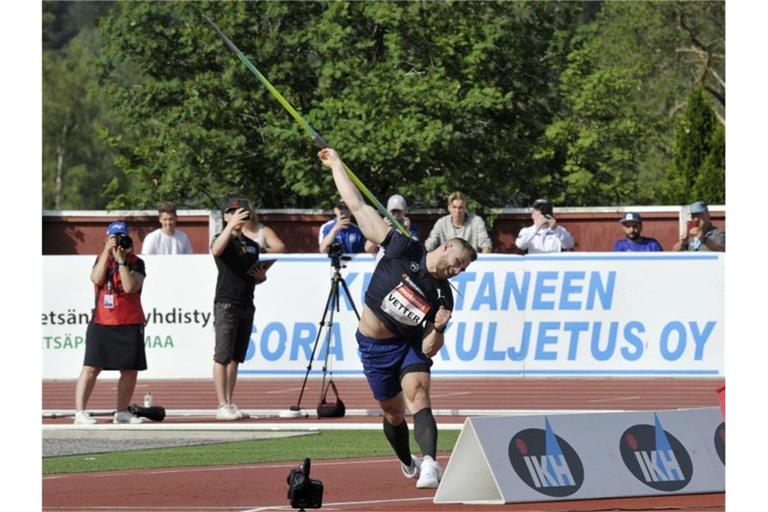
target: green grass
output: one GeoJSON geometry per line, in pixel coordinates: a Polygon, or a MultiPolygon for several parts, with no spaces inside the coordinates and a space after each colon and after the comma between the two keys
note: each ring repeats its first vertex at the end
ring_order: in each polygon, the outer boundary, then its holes
{"type": "MultiPolygon", "coordinates": [[[[106,453],[43,458],[43,475],[119,470],[246,464],[269,462],[289,462],[299,464],[306,456],[314,460],[354,458],[377,456],[395,456],[382,431],[321,431],[316,434],[291,438],[283,438],[233,442],[196,446],[143,450],[131,450],[106,453]]],[[[453,450],[459,431],[441,431],[438,440],[438,452],[446,452],[453,450]]],[[[411,434],[411,448],[414,453],[420,452],[411,434]]]]}

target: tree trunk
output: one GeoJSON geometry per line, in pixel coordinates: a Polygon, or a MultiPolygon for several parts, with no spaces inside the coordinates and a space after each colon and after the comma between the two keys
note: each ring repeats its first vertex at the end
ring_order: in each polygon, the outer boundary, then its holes
{"type": "Polygon", "coordinates": [[[57,161],[56,166],[55,191],[54,202],[54,207],[57,211],[61,209],[62,179],[65,153],[66,151],[66,142],[68,130],[68,124],[65,123],[62,129],[61,135],[57,143],[56,148],[57,161]]]}

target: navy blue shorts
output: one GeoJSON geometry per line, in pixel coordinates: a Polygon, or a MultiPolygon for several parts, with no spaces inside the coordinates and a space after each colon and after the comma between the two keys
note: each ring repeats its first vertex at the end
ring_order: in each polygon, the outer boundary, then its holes
{"type": "Polygon", "coordinates": [[[422,353],[420,344],[409,343],[398,338],[394,338],[383,340],[375,340],[367,337],[356,331],[356,337],[364,372],[375,399],[379,401],[384,401],[392,398],[402,391],[400,380],[403,374],[408,372],[409,367],[428,372],[433,363],[431,359],[422,353]]]}

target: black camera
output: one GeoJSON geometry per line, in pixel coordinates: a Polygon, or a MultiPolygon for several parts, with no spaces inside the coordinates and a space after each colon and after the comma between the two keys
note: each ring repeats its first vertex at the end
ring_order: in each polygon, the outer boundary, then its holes
{"type": "Polygon", "coordinates": [[[545,216],[549,217],[553,215],[553,206],[551,202],[547,199],[537,199],[534,203],[532,207],[540,212],[545,216]]]}
{"type": "Polygon", "coordinates": [[[133,247],[133,242],[130,236],[123,233],[119,233],[115,235],[116,241],[117,246],[127,250],[133,247]]]}
{"type": "Polygon", "coordinates": [[[336,259],[340,259],[343,254],[343,245],[338,242],[334,242],[327,247],[327,253],[329,258],[336,259]]]}
{"type": "Polygon", "coordinates": [[[290,500],[291,507],[295,509],[314,508],[321,508],[322,504],[323,486],[322,482],[318,480],[312,480],[309,478],[310,474],[310,458],[305,458],[302,466],[291,470],[287,478],[288,488],[287,496],[290,500]]]}

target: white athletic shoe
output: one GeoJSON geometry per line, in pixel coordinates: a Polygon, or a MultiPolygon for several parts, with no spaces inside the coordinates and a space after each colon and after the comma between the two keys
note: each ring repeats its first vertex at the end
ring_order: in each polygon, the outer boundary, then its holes
{"type": "Polygon", "coordinates": [[[143,418],[137,416],[133,414],[127,410],[115,412],[113,419],[113,423],[118,424],[139,424],[143,423],[143,418]]]}
{"type": "Polygon", "coordinates": [[[410,466],[407,466],[401,462],[400,463],[402,471],[405,477],[411,479],[418,476],[422,459],[411,454],[412,461],[410,466]]]}
{"type": "Polygon", "coordinates": [[[95,417],[90,416],[89,412],[84,410],[85,411],[76,411],[73,422],[74,424],[83,425],[90,425],[98,423],[95,417]]]}
{"type": "Polygon", "coordinates": [[[420,475],[416,485],[416,487],[421,489],[426,488],[430,488],[434,489],[438,487],[441,478],[443,473],[443,469],[431,456],[424,456],[421,462],[420,469],[420,475]]]}
{"type": "Polygon", "coordinates": [[[233,410],[229,404],[223,404],[218,407],[216,414],[216,418],[219,420],[234,420],[241,419],[237,412],[233,410]]]}
{"type": "Polygon", "coordinates": [[[250,418],[250,415],[240,410],[236,404],[234,403],[230,403],[232,404],[229,404],[230,409],[236,414],[238,415],[238,419],[246,419],[250,418]]]}

